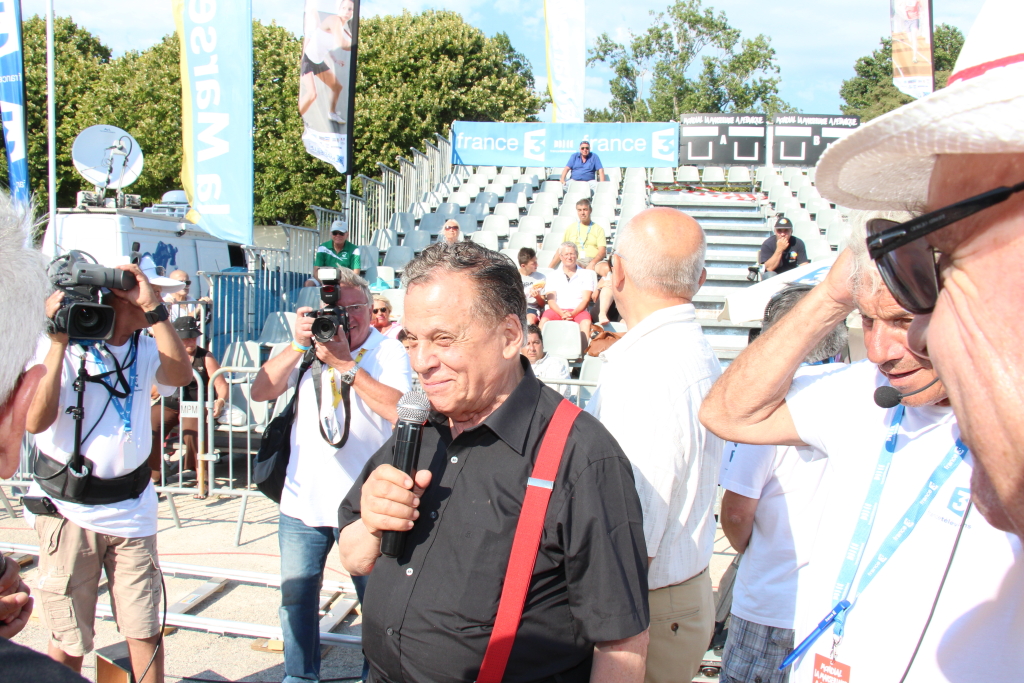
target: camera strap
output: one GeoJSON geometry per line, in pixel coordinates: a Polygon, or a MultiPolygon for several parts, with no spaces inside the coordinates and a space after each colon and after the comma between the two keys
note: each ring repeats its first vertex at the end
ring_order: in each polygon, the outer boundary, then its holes
{"type": "MultiPolygon", "coordinates": [[[[351,386],[342,382],[341,397],[345,412],[343,432],[340,440],[335,442],[328,436],[324,427],[321,413],[322,407],[322,377],[323,365],[318,359],[313,368],[312,376],[317,407],[317,419],[321,435],[325,442],[335,448],[340,449],[346,444],[349,436],[351,416],[350,396],[351,386]]],[[[332,379],[332,390],[334,385],[332,379]]]]}
{"type": "MultiPolygon", "coordinates": [[[[85,381],[101,385],[108,391],[112,402],[122,420],[126,432],[131,433],[131,414],[135,391],[137,387],[138,353],[139,331],[136,331],[130,342],[130,347],[124,365],[120,364],[112,352],[107,347],[106,352],[114,365],[114,369],[95,376],[86,375],[85,381]],[[109,383],[107,379],[116,375],[116,379],[109,383]],[[125,378],[126,369],[129,373],[125,378]]],[[[91,350],[97,365],[105,369],[106,363],[96,345],[91,345],[91,350]]]]}

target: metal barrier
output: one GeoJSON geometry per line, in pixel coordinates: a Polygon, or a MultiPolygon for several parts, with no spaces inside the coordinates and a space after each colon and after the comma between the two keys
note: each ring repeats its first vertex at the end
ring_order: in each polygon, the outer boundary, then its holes
{"type": "Polygon", "coordinates": [[[402,175],[397,171],[389,167],[382,163],[378,162],[378,166],[381,171],[381,181],[385,188],[385,196],[386,200],[385,209],[385,226],[393,213],[397,212],[408,211],[409,204],[404,204],[403,181],[402,175]]]}
{"type": "Polygon", "coordinates": [[[277,225],[284,231],[286,238],[286,245],[285,250],[288,255],[288,259],[283,270],[307,273],[312,273],[316,250],[321,242],[327,240],[321,240],[319,229],[292,225],[278,221],[277,225]]]}
{"type": "Polygon", "coordinates": [[[402,186],[402,199],[401,206],[408,208],[412,203],[420,201],[422,193],[417,191],[419,187],[417,168],[414,163],[401,156],[397,156],[396,161],[403,179],[402,186]]]}

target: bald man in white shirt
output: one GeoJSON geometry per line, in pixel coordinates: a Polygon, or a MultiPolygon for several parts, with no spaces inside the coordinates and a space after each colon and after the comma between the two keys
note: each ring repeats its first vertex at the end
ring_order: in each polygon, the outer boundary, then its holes
{"type": "Polygon", "coordinates": [[[708,566],[713,551],[716,523],[713,513],[723,442],[697,420],[701,402],[722,370],[697,321],[692,299],[705,280],[706,241],[701,226],[687,214],[671,208],[653,208],[636,215],[622,231],[614,257],[611,284],[614,300],[629,329],[625,336],[599,357],[604,361],[597,390],[586,408],[614,435],[630,461],[643,510],[645,538],[648,552],[651,623],[645,682],[654,683],[689,681],[696,675],[713,633],[715,608],[708,566]]]}

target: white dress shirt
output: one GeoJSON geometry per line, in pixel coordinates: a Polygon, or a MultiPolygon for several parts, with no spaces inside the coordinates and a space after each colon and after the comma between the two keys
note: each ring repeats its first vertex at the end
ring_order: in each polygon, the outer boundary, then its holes
{"type": "Polygon", "coordinates": [[[721,373],[720,364],[696,320],[692,303],[662,309],[648,316],[599,357],[605,361],[596,391],[585,409],[597,417],[614,436],[632,464],[644,518],[644,529],[648,555],[653,557],[648,578],[650,590],[678,584],[698,574],[708,566],[713,550],[716,525],[713,512],[717,491],[717,480],[724,443],[701,424],[697,417],[702,400],[721,373]]]}
{"type": "MultiPolygon", "coordinates": [[[[571,379],[570,371],[568,363],[564,358],[546,352],[543,357],[531,365],[535,375],[539,379],[544,380],[571,379]]],[[[567,398],[572,394],[571,386],[560,384],[555,386],[548,382],[548,386],[550,386],[567,398]]]]}

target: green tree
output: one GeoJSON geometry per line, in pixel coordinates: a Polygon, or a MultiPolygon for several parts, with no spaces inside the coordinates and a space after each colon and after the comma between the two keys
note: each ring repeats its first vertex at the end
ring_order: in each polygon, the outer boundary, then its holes
{"type": "Polygon", "coordinates": [[[656,14],[653,25],[644,33],[632,36],[628,45],[615,42],[606,34],[599,36],[588,57],[588,64],[607,63],[615,75],[610,84],[612,98],[609,109],[604,111],[587,110],[587,120],[617,120],[626,121],[679,120],[684,113],[696,112],[750,111],[770,114],[790,108],[778,95],[779,74],[775,53],[767,36],[759,35],[752,39],[743,39],[739,30],[730,26],[725,13],[702,6],[702,0],[678,0],[664,13],[656,14]],[[699,62],[702,68],[694,79],[693,73],[699,62]],[[649,81],[649,92],[644,96],[645,81],[649,81]]]}
{"type": "MultiPolygon", "coordinates": [[[[859,58],[854,67],[856,76],[843,82],[839,93],[844,102],[841,109],[845,115],[859,115],[864,122],[915,100],[897,89],[893,83],[892,44],[891,38],[883,37],[880,41],[880,48],[873,51],[871,55],[859,58]]],[[[957,28],[944,23],[934,28],[933,45],[933,61],[935,68],[935,80],[937,90],[945,86],[964,42],[963,33],[957,28]]]]}

